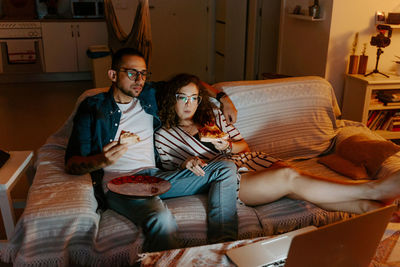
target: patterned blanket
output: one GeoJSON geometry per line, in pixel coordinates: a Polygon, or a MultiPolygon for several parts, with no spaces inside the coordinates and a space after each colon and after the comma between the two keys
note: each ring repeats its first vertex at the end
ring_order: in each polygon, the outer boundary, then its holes
{"type": "MultiPolygon", "coordinates": [[[[211,245],[196,247],[179,249],[161,252],[149,253],[141,254],[141,267],[160,266],[168,266],[172,267],[177,266],[181,267],[204,266],[235,266],[226,255],[226,251],[232,248],[237,247],[267,239],[269,239],[265,237],[211,245]]],[[[400,223],[389,223],[389,224],[380,243],[373,259],[370,264],[370,267],[391,267],[400,266],[400,223]]]]}

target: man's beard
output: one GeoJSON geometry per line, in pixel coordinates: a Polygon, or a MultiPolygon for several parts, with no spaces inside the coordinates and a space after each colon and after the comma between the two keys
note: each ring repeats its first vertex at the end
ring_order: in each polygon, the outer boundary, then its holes
{"type": "Polygon", "coordinates": [[[130,97],[131,97],[135,98],[139,96],[143,88],[143,85],[137,84],[132,85],[130,88],[131,90],[127,90],[123,88],[118,84],[117,83],[117,87],[120,91],[121,92],[126,95],[130,97]],[[140,87],[140,91],[136,94],[135,95],[136,89],[131,89],[132,88],[134,87],[140,87]]]}

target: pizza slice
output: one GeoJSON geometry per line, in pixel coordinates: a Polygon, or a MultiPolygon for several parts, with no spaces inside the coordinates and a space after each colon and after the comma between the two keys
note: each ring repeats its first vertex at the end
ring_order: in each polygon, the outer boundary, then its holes
{"type": "Polygon", "coordinates": [[[130,145],[138,143],[140,140],[139,136],[135,134],[128,131],[126,131],[122,130],[119,139],[119,143],[122,144],[126,144],[130,145]]]}
{"type": "Polygon", "coordinates": [[[221,139],[229,139],[229,135],[226,133],[220,130],[216,124],[212,123],[208,124],[207,124],[203,127],[199,129],[199,131],[200,141],[205,142],[210,142],[221,139]]]}

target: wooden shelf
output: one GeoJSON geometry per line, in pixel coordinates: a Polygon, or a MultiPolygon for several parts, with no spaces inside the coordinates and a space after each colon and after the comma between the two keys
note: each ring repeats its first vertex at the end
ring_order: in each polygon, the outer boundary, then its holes
{"type": "MultiPolygon", "coordinates": [[[[342,118],[345,119],[357,121],[367,124],[368,118],[370,111],[375,111],[400,110],[400,105],[385,106],[384,104],[371,103],[371,95],[378,91],[385,90],[391,90],[400,92],[400,77],[398,76],[392,75],[388,78],[378,75],[371,75],[367,77],[360,75],[347,74],[345,80],[345,84],[342,113],[342,118]]],[[[375,130],[375,132],[386,139],[400,139],[400,131],[375,130]]]]}
{"type": "Polygon", "coordinates": [[[312,18],[314,17],[298,14],[288,14],[289,17],[301,20],[312,21],[319,22],[317,21],[322,21],[325,19],[323,18],[312,18]]]}
{"type": "Polygon", "coordinates": [[[400,24],[383,24],[381,25],[386,25],[391,27],[393,29],[400,29],[400,24]]]}
{"type": "Polygon", "coordinates": [[[374,104],[376,105],[371,105],[369,106],[369,110],[388,110],[399,109],[400,111],[400,104],[398,105],[384,106],[386,105],[380,104],[381,105],[374,104]]]}
{"type": "Polygon", "coordinates": [[[387,139],[400,139],[400,131],[391,131],[375,130],[377,131],[373,131],[378,134],[384,138],[387,139]]]}

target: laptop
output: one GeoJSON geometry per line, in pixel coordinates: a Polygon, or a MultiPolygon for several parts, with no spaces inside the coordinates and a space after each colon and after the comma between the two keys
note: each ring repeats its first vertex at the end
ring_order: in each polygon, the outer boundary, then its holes
{"type": "Polygon", "coordinates": [[[226,252],[228,256],[238,267],[267,266],[303,267],[321,266],[328,267],[347,266],[352,267],[359,266],[361,267],[368,266],[377,248],[393,212],[394,212],[396,205],[392,205],[362,214],[346,220],[341,221],[317,228],[313,226],[307,227],[277,236],[273,238],[246,245],[241,247],[231,249],[226,252]]]}

